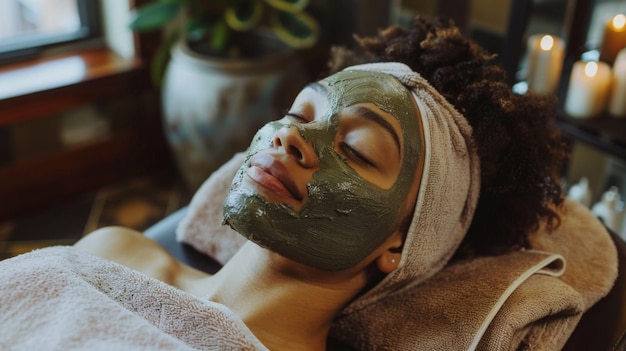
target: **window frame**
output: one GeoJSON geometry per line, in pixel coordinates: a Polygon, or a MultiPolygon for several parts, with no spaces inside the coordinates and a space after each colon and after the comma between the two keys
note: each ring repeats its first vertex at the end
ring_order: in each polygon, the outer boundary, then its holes
{"type": "Polygon", "coordinates": [[[87,0],[76,0],[81,26],[76,32],[69,33],[46,35],[38,36],[34,38],[22,41],[18,43],[4,44],[0,41],[0,65],[31,59],[40,55],[46,50],[51,48],[96,38],[102,36],[102,30],[100,14],[101,10],[99,5],[99,1],[87,0]]]}

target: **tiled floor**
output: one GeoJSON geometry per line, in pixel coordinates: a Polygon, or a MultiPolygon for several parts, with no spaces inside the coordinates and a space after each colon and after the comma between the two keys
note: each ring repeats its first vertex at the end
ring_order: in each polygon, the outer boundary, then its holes
{"type": "Polygon", "coordinates": [[[189,195],[184,191],[184,187],[172,176],[168,174],[139,177],[105,187],[94,192],[78,196],[71,200],[54,207],[17,220],[0,222],[0,260],[39,248],[54,245],[71,245],[87,233],[104,226],[121,225],[142,231],[182,206],[189,201],[189,195]]]}

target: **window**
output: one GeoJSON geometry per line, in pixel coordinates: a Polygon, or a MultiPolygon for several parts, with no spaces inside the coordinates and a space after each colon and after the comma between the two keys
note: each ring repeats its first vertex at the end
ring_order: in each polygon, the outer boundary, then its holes
{"type": "Polygon", "coordinates": [[[99,34],[99,28],[97,12],[97,1],[89,0],[0,0],[0,62],[14,61],[34,54],[42,49],[52,45],[66,43],[77,40],[90,38],[99,34]]]}

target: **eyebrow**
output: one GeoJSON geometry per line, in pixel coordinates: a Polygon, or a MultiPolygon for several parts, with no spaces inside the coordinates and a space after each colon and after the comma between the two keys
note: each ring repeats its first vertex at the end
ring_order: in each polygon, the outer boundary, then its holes
{"type": "MultiPolygon", "coordinates": [[[[400,139],[392,125],[380,115],[376,112],[366,107],[362,106],[357,106],[356,111],[359,116],[375,122],[388,132],[393,138],[397,148],[398,153],[401,154],[400,139]]],[[[313,90],[322,95],[328,95],[328,91],[327,87],[321,84],[316,82],[308,83],[306,87],[313,90]]]]}
{"type": "Polygon", "coordinates": [[[359,116],[375,122],[378,124],[390,134],[394,140],[397,148],[398,153],[401,154],[400,139],[392,125],[379,114],[376,112],[366,107],[362,106],[357,106],[356,111],[359,116]]]}

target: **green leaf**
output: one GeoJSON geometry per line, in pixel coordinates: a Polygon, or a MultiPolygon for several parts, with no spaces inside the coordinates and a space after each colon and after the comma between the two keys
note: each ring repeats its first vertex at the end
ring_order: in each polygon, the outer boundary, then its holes
{"type": "Polygon", "coordinates": [[[249,30],[258,24],[262,16],[263,10],[263,5],[260,0],[246,0],[244,1],[239,1],[227,8],[224,15],[226,23],[234,30],[243,31],[249,30]]]}
{"type": "Polygon", "coordinates": [[[171,57],[171,50],[174,44],[175,44],[179,37],[178,35],[171,35],[168,39],[163,41],[155,53],[152,59],[150,67],[150,73],[151,79],[153,83],[156,87],[160,87],[162,85],[165,72],[166,69],[171,57]]]}
{"type": "Polygon", "coordinates": [[[317,41],[319,34],[319,25],[315,19],[309,15],[303,12],[293,13],[278,11],[273,17],[271,25],[276,35],[288,45],[295,48],[308,48],[313,46],[317,41]]]}
{"type": "Polygon", "coordinates": [[[185,32],[188,38],[193,41],[201,40],[210,28],[216,26],[219,20],[218,16],[214,14],[207,13],[200,16],[192,17],[186,22],[185,27],[185,32]]]}
{"type": "Polygon", "coordinates": [[[159,2],[146,5],[136,10],[129,24],[130,29],[137,31],[147,31],[156,29],[161,27],[178,15],[183,6],[183,3],[179,1],[170,1],[166,2],[159,2]]]}
{"type": "Polygon", "coordinates": [[[211,45],[214,50],[219,51],[223,50],[227,41],[229,32],[228,27],[224,21],[219,21],[213,28],[212,32],[211,45]]]}
{"type": "Polygon", "coordinates": [[[269,5],[279,10],[290,12],[298,12],[304,9],[308,4],[310,0],[265,0],[269,5]]]}

